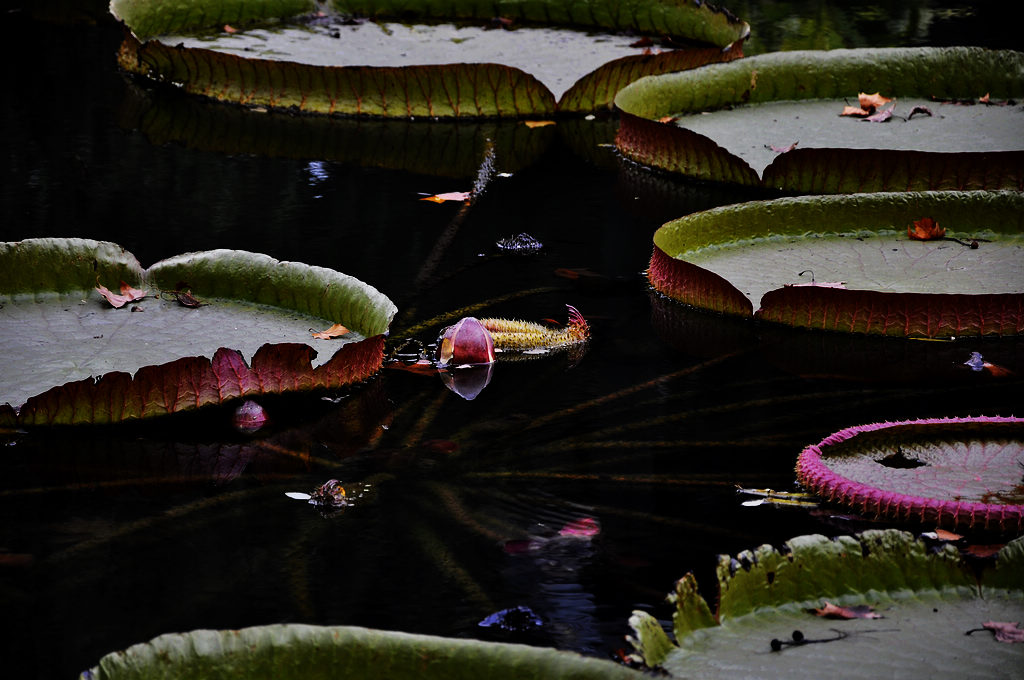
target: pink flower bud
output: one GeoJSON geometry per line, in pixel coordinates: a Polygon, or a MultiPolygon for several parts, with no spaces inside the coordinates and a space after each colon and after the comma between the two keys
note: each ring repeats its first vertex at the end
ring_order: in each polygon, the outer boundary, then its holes
{"type": "Polygon", "coordinates": [[[267,417],[263,408],[257,402],[250,400],[246,400],[234,412],[233,420],[235,428],[241,432],[246,433],[254,433],[263,427],[267,421],[267,417]]]}
{"type": "Polygon", "coordinates": [[[493,339],[490,333],[475,317],[464,317],[455,324],[445,329],[442,334],[438,348],[438,367],[469,365],[489,364],[495,362],[495,355],[493,339]]]}

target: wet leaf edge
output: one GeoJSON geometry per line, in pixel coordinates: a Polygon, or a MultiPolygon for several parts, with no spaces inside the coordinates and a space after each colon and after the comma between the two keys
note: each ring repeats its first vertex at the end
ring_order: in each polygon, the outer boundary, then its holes
{"type": "Polygon", "coordinates": [[[81,680],[124,680],[151,678],[155,672],[162,677],[270,677],[300,680],[329,677],[339,680],[373,677],[469,680],[482,677],[532,680],[569,678],[613,680],[644,677],[638,672],[602,659],[585,657],[575,653],[523,645],[448,638],[345,626],[317,626],[302,624],[275,624],[232,630],[203,630],[166,634],[100,658],[98,665],[80,675],[81,680]]]}

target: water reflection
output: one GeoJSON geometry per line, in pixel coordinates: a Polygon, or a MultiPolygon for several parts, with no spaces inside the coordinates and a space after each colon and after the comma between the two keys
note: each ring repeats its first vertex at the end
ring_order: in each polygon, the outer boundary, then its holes
{"type": "MultiPolygon", "coordinates": [[[[182,252],[220,247],[243,248],[351,273],[385,291],[401,308],[391,336],[432,342],[443,324],[421,325],[478,304],[492,316],[533,319],[561,315],[567,302],[585,310],[594,333],[583,362],[563,355],[494,365],[490,384],[472,400],[459,398],[434,376],[388,370],[351,393],[265,401],[269,424],[250,437],[232,429],[232,410],[134,428],[4,433],[0,499],[0,608],[19,625],[7,641],[19,651],[10,673],[27,677],[69,677],[108,652],[168,631],[292,621],[348,624],[467,637],[486,635],[607,655],[621,644],[630,610],[640,607],[666,618],[665,592],[689,568],[709,588],[715,556],[813,531],[832,535],[860,527],[824,511],[742,506],[734,487],[791,489],[795,457],[803,446],[851,424],[888,419],[1022,412],[1021,372],[1002,378],[962,365],[975,350],[992,364],[1020,367],[1018,343],[980,341],[970,347],[879,342],[781,332],[670,307],[649,295],[643,277],[657,225],[693,210],[748,199],[742,191],[677,182],[622,164],[604,147],[615,119],[527,130],[260,118],[234,111],[222,129],[195,102],[164,102],[158,92],[138,92],[113,69],[119,31],[109,26],[62,26],[19,15],[2,24],[7,45],[21,46],[20,35],[40,36],[33,69],[14,69],[6,104],[0,225],[5,241],[34,236],[81,236],[116,241],[148,263],[182,252]],[[496,170],[514,168],[514,176],[493,181],[432,265],[429,287],[415,282],[459,208],[418,202],[419,194],[450,191],[451,175],[472,180],[479,166],[481,137],[495,142],[496,170]],[[284,493],[311,490],[331,478],[375,489],[368,501],[329,518],[284,493]],[[543,624],[511,631],[478,625],[493,613],[526,606],[543,624]],[[491,252],[498,240],[527,231],[545,246],[529,258],[491,252]],[[588,517],[600,531],[590,535],[561,535],[561,529],[588,517]],[[365,162],[377,144],[398,164],[365,162]],[[236,143],[249,130],[255,148],[236,143]]],[[[731,9],[752,19],[762,48],[781,46],[812,24],[821,35],[890,44],[935,37],[947,23],[933,2],[878,6],[910,35],[875,32],[891,24],[866,15],[874,6],[809,3],[743,3],[731,9]]],[[[984,2],[958,24],[974,44],[976,21],[989,29],[979,40],[1000,40],[1003,23],[984,2]]]]}

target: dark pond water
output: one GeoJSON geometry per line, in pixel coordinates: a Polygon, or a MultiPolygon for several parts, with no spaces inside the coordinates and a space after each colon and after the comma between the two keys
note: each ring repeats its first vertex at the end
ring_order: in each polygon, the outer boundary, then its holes
{"type": "MultiPolygon", "coordinates": [[[[48,235],[114,240],[147,264],[178,253],[215,248],[243,249],[337,269],[377,286],[399,305],[391,337],[431,341],[439,326],[415,327],[469,305],[480,315],[563,320],[568,302],[590,320],[594,336],[585,355],[497,365],[490,385],[473,402],[459,398],[436,378],[391,369],[345,395],[270,400],[273,427],[251,439],[233,433],[226,413],[116,430],[4,433],[0,475],[0,610],[9,626],[2,640],[8,675],[19,677],[71,677],[106,653],[165,632],[285,622],[358,625],[452,636],[521,641],[607,656],[625,645],[626,619],[638,607],[668,618],[664,595],[687,570],[695,570],[710,596],[715,556],[811,532],[833,535],[862,528],[827,511],[741,507],[735,485],[792,489],[794,459],[802,448],[845,426],[877,420],[1024,412],[1021,382],[972,372],[961,364],[976,350],[995,363],[1020,367],[1019,342],[907,343],[788,333],[686,312],[649,294],[643,275],[657,226],[694,210],[751,198],[734,190],[680,183],[627,167],[608,150],[614,119],[532,130],[536,137],[496,161],[512,177],[496,178],[461,223],[453,222],[458,207],[418,202],[419,195],[470,188],[483,138],[506,139],[526,133],[524,127],[284,120],[220,111],[131,84],[113,63],[120,35],[96,10],[42,4],[0,18],[5,46],[0,230],[4,241],[48,235]],[[331,478],[373,486],[372,496],[343,514],[327,517],[283,493],[309,490],[331,478]],[[479,625],[489,614],[517,605],[529,607],[544,623],[512,633],[479,625]],[[497,256],[495,241],[526,231],[546,245],[536,257],[497,256]],[[564,525],[584,518],[600,531],[592,537],[557,537],[564,525]]],[[[1006,47],[1015,39],[992,2],[961,10],[923,3],[745,3],[732,9],[754,23],[753,51],[810,46],[964,43],[1006,47]]]]}

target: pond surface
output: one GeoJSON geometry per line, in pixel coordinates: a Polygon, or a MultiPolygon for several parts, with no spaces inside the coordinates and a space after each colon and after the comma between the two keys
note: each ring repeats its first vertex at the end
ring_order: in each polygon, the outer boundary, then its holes
{"type": "MultiPolygon", "coordinates": [[[[443,316],[464,308],[479,316],[564,320],[566,303],[580,309],[594,331],[586,353],[498,363],[487,387],[472,401],[458,397],[436,376],[389,369],[350,393],[266,400],[271,426],[254,437],[234,432],[228,411],[126,428],[2,434],[0,501],[0,609],[15,628],[4,637],[8,673],[15,677],[72,677],[104,654],[165,632],[286,622],[357,625],[461,637],[521,641],[606,657],[625,647],[626,619],[637,607],[668,619],[664,596],[686,571],[694,570],[710,598],[716,556],[813,532],[835,535],[866,527],[829,510],[742,506],[735,486],[792,489],[797,453],[840,428],[879,420],[1024,413],[1018,341],[907,342],[792,333],[689,312],[650,294],[643,276],[659,224],[697,210],[753,197],[733,189],[681,183],[629,167],[608,150],[616,121],[600,119],[531,130],[506,124],[416,127],[403,123],[349,124],[381,141],[381,154],[351,156],[314,136],[300,155],[267,143],[250,153],[236,137],[264,125],[239,112],[219,117],[126,80],[115,67],[119,28],[35,5],[4,17],[5,89],[0,228],[3,240],[70,235],[117,242],[144,264],[185,252],[230,247],[332,268],[371,283],[399,305],[390,344],[433,342],[443,316]],[[499,175],[460,221],[460,204],[420,202],[422,195],[471,189],[477,160],[458,167],[413,141],[447,134],[455,142],[505,134],[541,134],[532,157],[495,159],[499,175]],[[309,492],[333,477],[363,494],[352,508],[328,518],[285,492],[309,492]],[[481,624],[498,610],[527,606],[542,623],[513,631],[481,624]],[[545,245],[536,256],[502,255],[495,242],[526,231],[545,245]],[[1002,379],[964,366],[972,351],[1018,372],[1002,379]],[[29,55],[9,53],[26,35],[37,41],[29,55]],[[167,110],[177,133],[159,126],[167,110]]],[[[745,3],[732,9],[773,41],[767,48],[815,46],[796,40],[824,15],[843,46],[960,42],[1006,47],[996,11],[983,4],[946,36],[948,10],[917,2],[868,18],[852,3],[810,10],[788,3],[745,3]]],[[[306,128],[345,136],[349,130],[300,120],[281,123],[293,149],[306,128]]]]}

